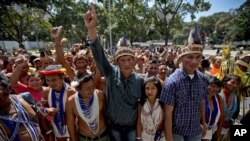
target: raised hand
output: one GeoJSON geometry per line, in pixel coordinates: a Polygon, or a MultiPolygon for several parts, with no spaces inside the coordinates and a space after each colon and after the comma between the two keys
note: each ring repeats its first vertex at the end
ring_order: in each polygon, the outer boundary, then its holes
{"type": "Polygon", "coordinates": [[[96,26],[96,24],[97,20],[95,7],[93,3],[90,3],[90,6],[91,10],[89,10],[85,13],[83,14],[85,25],[88,30],[95,30],[96,26]]]}
{"type": "Polygon", "coordinates": [[[56,43],[60,43],[62,39],[62,33],[63,27],[61,26],[57,27],[53,27],[53,29],[51,31],[51,36],[55,41],[56,43]]]}
{"type": "Polygon", "coordinates": [[[51,35],[53,38],[57,38],[61,36],[62,31],[63,27],[61,26],[57,27],[53,27],[53,29],[51,31],[51,35]]]}

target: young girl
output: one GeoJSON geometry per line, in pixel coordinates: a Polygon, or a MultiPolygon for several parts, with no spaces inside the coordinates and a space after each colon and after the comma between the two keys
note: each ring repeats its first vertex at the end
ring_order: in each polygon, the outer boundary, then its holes
{"type": "Polygon", "coordinates": [[[137,141],[142,141],[140,140],[147,141],[165,141],[165,138],[163,130],[163,109],[161,105],[158,100],[159,96],[161,92],[161,86],[160,82],[157,78],[153,76],[146,79],[144,83],[144,93],[142,96],[138,109],[137,133],[137,141]]]}

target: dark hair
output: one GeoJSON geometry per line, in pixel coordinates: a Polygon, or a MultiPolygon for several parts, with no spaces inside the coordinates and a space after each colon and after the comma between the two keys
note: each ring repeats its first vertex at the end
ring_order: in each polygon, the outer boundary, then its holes
{"type": "Polygon", "coordinates": [[[33,61],[37,58],[39,58],[37,56],[33,55],[31,55],[29,61],[30,62],[32,66],[34,66],[34,62],[33,61]]]}
{"type": "Polygon", "coordinates": [[[227,82],[233,79],[237,81],[241,82],[240,78],[237,76],[233,74],[229,74],[225,76],[224,77],[222,80],[222,87],[224,88],[227,84],[227,82]]]}
{"type": "Polygon", "coordinates": [[[0,85],[7,88],[9,85],[9,78],[8,78],[2,73],[0,73],[0,85]]]}
{"type": "Polygon", "coordinates": [[[214,84],[220,88],[222,87],[222,82],[217,78],[213,76],[213,77],[210,78],[208,82],[209,82],[209,86],[210,85],[214,84]]]}
{"type": "Polygon", "coordinates": [[[159,98],[161,93],[162,87],[160,81],[157,77],[153,76],[148,78],[144,81],[142,92],[142,95],[140,100],[140,104],[143,105],[145,102],[147,98],[145,90],[147,82],[148,83],[149,82],[153,82],[157,89],[157,96],[155,97],[159,98]]]}
{"type": "Polygon", "coordinates": [[[168,63],[162,62],[161,62],[157,65],[159,66],[163,65],[168,67],[167,64],[168,63]]]}
{"type": "Polygon", "coordinates": [[[205,59],[201,61],[201,66],[204,68],[209,68],[210,64],[209,60],[205,59]]]}
{"type": "Polygon", "coordinates": [[[28,74],[27,81],[32,77],[40,77],[41,80],[44,80],[44,76],[37,72],[32,72],[29,76],[28,74]]]}
{"type": "Polygon", "coordinates": [[[155,60],[150,60],[149,59],[148,64],[157,64],[158,66],[158,62],[155,60]]]}
{"type": "Polygon", "coordinates": [[[4,59],[3,64],[4,69],[6,69],[8,64],[10,64],[9,60],[5,60],[4,59]]]}
{"type": "Polygon", "coordinates": [[[79,85],[75,87],[78,89],[80,89],[82,84],[87,82],[91,80],[93,80],[93,75],[95,74],[91,74],[87,73],[88,74],[78,74],[75,79],[75,82],[76,80],[79,84],[79,85]]]}

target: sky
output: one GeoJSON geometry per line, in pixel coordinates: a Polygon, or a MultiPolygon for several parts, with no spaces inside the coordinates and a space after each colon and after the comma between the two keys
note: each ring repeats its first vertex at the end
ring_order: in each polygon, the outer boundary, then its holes
{"type": "MultiPolygon", "coordinates": [[[[198,21],[199,17],[204,16],[208,16],[214,14],[212,13],[220,12],[222,11],[227,12],[231,9],[239,8],[241,4],[242,4],[247,0],[205,0],[205,2],[209,1],[211,5],[210,10],[203,12],[197,13],[195,14],[196,18],[196,19],[193,20],[198,21]]],[[[186,17],[184,19],[185,22],[190,22],[191,20],[190,15],[186,15],[186,17]]]]}

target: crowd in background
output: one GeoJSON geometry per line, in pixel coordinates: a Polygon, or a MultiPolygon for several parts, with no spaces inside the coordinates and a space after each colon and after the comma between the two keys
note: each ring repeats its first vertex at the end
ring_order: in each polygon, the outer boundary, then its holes
{"type": "MultiPolygon", "coordinates": [[[[229,140],[230,125],[234,124],[239,115],[242,96],[249,96],[249,80],[250,58],[249,54],[241,54],[229,62],[225,63],[229,58],[224,57],[231,52],[226,52],[221,56],[202,56],[203,50],[195,41],[183,48],[175,48],[168,46],[153,50],[146,48],[139,48],[127,47],[126,42],[119,42],[117,51],[114,55],[110,55],[102,47],[95,28],[96,20],[93,6],[92,10],[84,15],[85,25],[88,30],[88,44],[75,44],[71,47],[70,52],[65,52],[63,47],[65,43],[62,32],[62,27],[53,28],[51,32],[54,43],[55,55],[48,50],[41,51],[39,56],[31,55],[28,51],[21,49],[11,53],[2,55],[0,63],[1,72],[0,79],[0,140],[31,140],[35,141],[40,140],[52,141],[83,140],[118,141],[122,140],[127,141],[141,140],[145,141],[184,140],[229,140]]],[[[249,111],[240,124],[249,124],[249,111]]]]}

